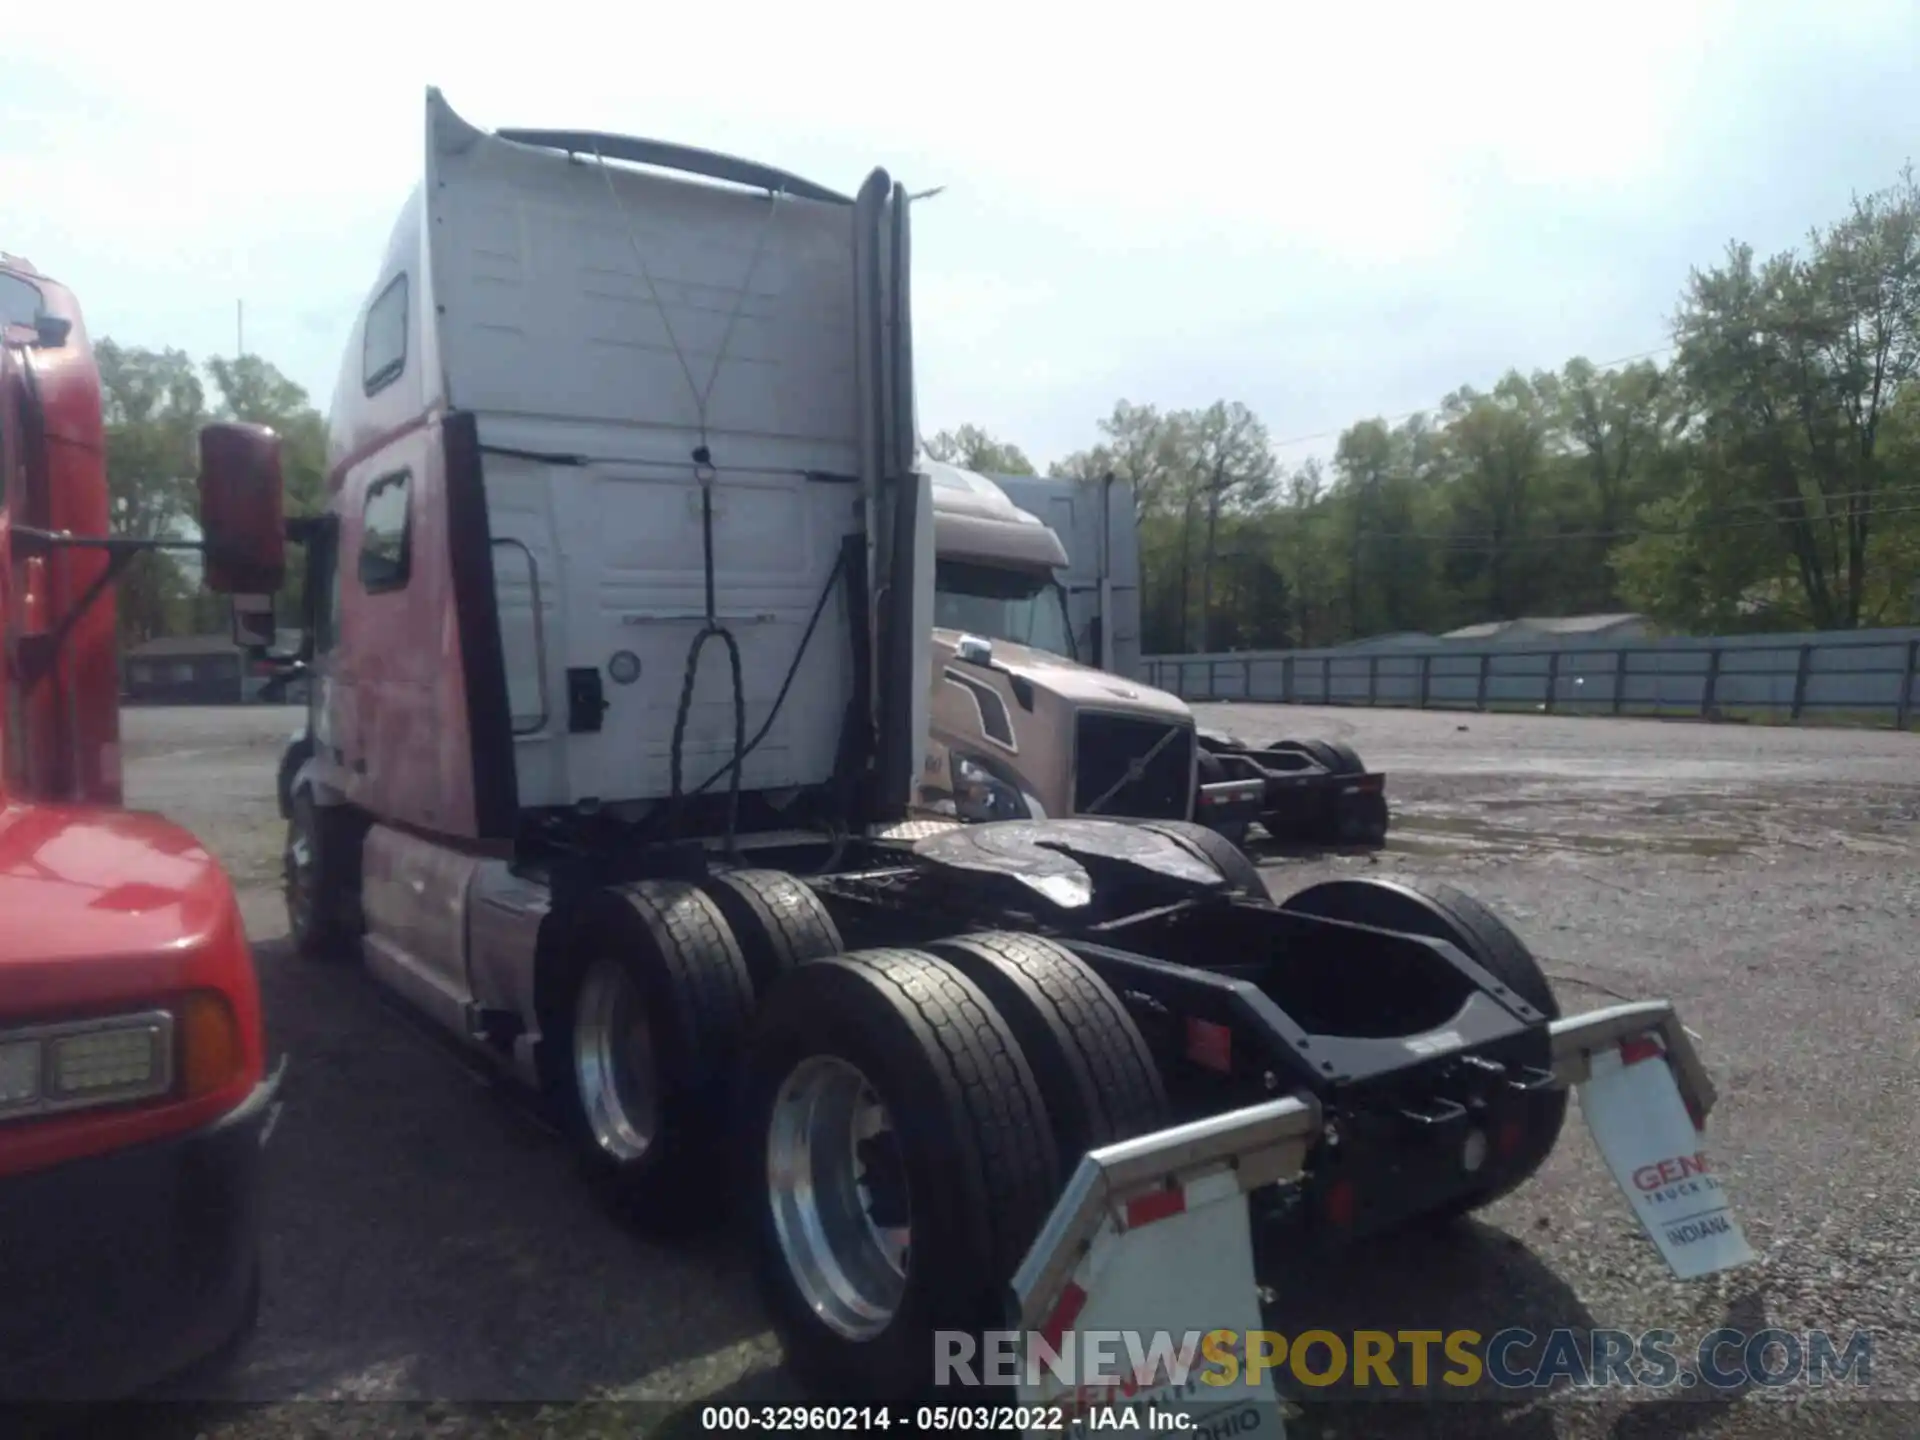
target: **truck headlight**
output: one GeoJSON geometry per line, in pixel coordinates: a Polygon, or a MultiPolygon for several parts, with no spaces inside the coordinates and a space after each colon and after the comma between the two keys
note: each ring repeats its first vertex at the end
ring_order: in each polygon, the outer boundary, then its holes
{"type": "Polygon", "coordinates": [[[0,1119],[21,1118],[152,1098],[166,1093],[173,1087],[175,1018],[171,1011],[156,1010],[0,1031],[0,1119]]]}
{"type": "Polygon", "coordinates": [[[1016,786],[992,772],[983,763],[963,755],[954,755],[951,764],[956,813],[960,819],[971,822],[1032,818],[1024,796],[1016,786]]]}

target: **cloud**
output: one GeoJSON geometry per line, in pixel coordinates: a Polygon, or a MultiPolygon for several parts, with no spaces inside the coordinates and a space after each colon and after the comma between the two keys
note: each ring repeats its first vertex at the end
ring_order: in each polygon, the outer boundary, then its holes
{"type": "Polygon", "coordinates": [[[245,297],[248,340],[325,401],[343,337],[420,162],[423,90],[434,83],[477,125],[579,126],[648,134],[749,154],[849,190],[876,164],[916,187],[949,187],[916,211],[916,336],[925,428],[971,420],[1004,430],[1039,461],[1085,443],[1116,395],[1177,405],[1242,397],[1284,435],[1432,402],[1460,382],[1491,383],[1500,368],[1626,354],[1659,342],[1690,263],[1709,263],[1732,234],[1774,247],[1839,212],[1850,190],[1885,183],[1913,143],[1908,85],[1916,29],[1909,0],[1854,0],[1837,10],[1730,0],[1625,0],[1604,10],[1538,4],[1286,6],[1206,3],[1168,12],[983,0],[961,12],[886,4],[587,7],[539,26],[344,1],[301,30],[266,25],[257,7],[213,2],[185,25],[174,11],[134,7],[101,28],[32,8],[8,18],[8,85],[0,97],[0,176],[12,206],[3,242],[74,285],[96,331],[208,353],[232,347],[235,300],[245,297]]]}

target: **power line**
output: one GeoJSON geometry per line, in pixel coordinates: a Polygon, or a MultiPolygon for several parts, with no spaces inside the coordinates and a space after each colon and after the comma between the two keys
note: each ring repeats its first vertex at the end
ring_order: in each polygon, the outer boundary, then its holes
{"type": "MultiPolygon", "coordinates": [[[[1277,450],[1326,439],[1336,439],[1354,427],[1350,424],[1336,429],[1294,436],[1272,442],[1269,448],[1277,450]]],[[[1678,348],[1677,344],[1669,344],[1619,358],[1595,363],[1596,370],[1604,370],[1669,353],[1678,348]]],[[[1434,412],[1444,404],[1444,400],[1431,405],[1394,415],[1365,417],[1379,420],[1383,423],[1392,424],[1434,412]]]]}

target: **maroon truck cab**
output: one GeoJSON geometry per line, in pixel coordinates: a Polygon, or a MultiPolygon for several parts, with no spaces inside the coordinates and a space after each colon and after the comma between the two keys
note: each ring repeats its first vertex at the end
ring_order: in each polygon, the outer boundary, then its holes
{"type": "Polygon", "coordinates": [[[0,1298],[0,1400],[118,1398],[228,1353],[252,1328],[261,1288],[260,1166],[280,1075],[269,1069],[257,976],[233,888],[221,866],[191,834],[156,816],[122,809],[114,575],[149,545],[110,536],[100,379],[74,296],[21,260],[0,254],[0,622],[6,650],[0,673],[0,1298]]]}

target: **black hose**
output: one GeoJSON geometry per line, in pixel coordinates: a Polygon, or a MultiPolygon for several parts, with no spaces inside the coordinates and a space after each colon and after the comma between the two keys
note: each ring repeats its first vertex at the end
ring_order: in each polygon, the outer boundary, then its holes
{"type": "Polygon", "coordinates": [[[745,760],[766,737],[783,705],[833,589],[844,568],[845,553],[843,549],[838,555],[815,605],[797,649],[765,720],[752,739],[737,750],[735,758],[717,770],[690,794],[697,795],[704,793],[724,775],[732,772],[737,783],[738,773],[745,760]]]}
{"type": "Polygon", "coordinates": [[[717,613],[712,504],[712,469],[709,448],[702,444],[692,453],[702,489],[702,521],[706,623],[691,644],[670,747],[671,802],[676,836],[683,802],[683,754],[685,733],[698,673],[700,655],[707,640],[717,635],[725,641],[729,654],[733,696],[734,745],[724,846],[728,857],[738,859],[736,840],[741,767],[746,754],[744,689],[740,649],[736,638],[719,622],[717,613]]]}
{"type": "MultiPolygon", "coordinates": [[[[744,762],[768,736],[787,698],[837,581],[845,573],[848,552],[844,546],[839,550],[774,699],[763,722],[750,741],[745,736],[745,710],[741,654],[736,638],[717,620],[710,481],[704,481],[702,514],[707,622],[691,645],[670,750],[673,830],[677,836],[685,800],[704,794],[723,777],[729,778],[728,811],[724,843],[729,858],[739,859],[736,846],[739,795],[744,762]],[[735,733],[734,756],[690,792],[683,791],[684,737],[697,678],[699,659],[707,639],[718,635],[728,647],[733,687],[735,733]]],[[[832,853],[835,863],[844,849],[847,837],[838,825],[832,853]]],[[[706,467],[708,452],[704,446],[695,452],[696,463],[706,467]]]]}

